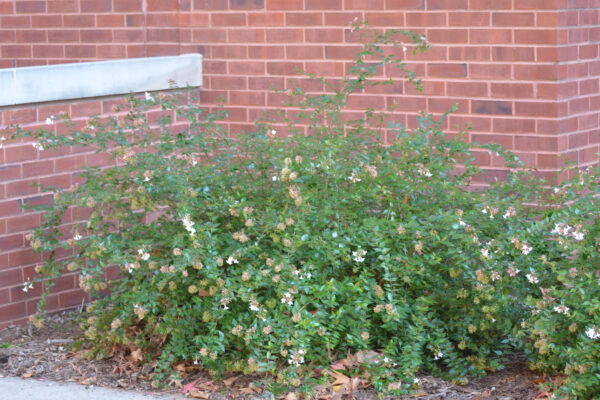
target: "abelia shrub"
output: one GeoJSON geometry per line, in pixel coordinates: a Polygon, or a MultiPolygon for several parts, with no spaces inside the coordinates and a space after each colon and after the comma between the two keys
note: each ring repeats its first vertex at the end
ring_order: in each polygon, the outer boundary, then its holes
{"type": "Polygon", "coordinates": [[[83,325],[93,353],[104,357],[120,347],[143,355],[139,362],[157,362],[156,379],[165,378],[177,362],[194,363],[217,375],[229,370],[272,374],[280,384],[301,385],[312,372],[350,354],[371,354],[362,367],[380,391],[410,392],[418,386],[417,372],[427,371],[457,382],[501,368],[506,355],[517,348],[525,352],[532,367],[561,375],[555,396],[585,399],[599,390],[600,308],[598,277],[598,170],[576,171],[573,179],[555,187],[523,168],[516,157],[496,146],[466,143],[467,135],[449,136],[441,130],[446,116],[421,115],[416,130],[388,121],[390,116],[367,108],[361,118],[348,121],[343,112],[349,95],[390,82],[375,79],[384,68],[398,67],[410,82],[421,85],[400,59],[409,47],[397,35],[404,34],[414,52],[427,49],[423,37],[407,32],[373,33],[347,75],[326,93],[307,93],[298,87],[287,90],[290,108],[257,122],[255,130],[232,136],[219,121],[225,112],[205,112],[192,97],[182,104],[172,94],[129,99],[127,115],[92,120],[87,129],[60,136],[48,131],[25,132],[18,128],[12,137],[33,137],[42,147],[93,146],[115,159],[114,166],[84,170],[83,183],[67,190],[55,190],[55,204],[45,207],[46,222],[29,236],[34,249],[51,255],[38,269],[39,277],[26,288],[58,278],[65,270],[80,272],[80,285],[95,297],[83,325]],[[473,162],[472,147],[502,154],[509,169],[507,179],[473,190],[473,179],[482,172],[473,162]],[[62,215],[73,206],[89,210],[89,219],[68,232],[59,229],[62,215]],[[159,107],[169,112],[153,127],[146,118],[147,107],[159,107]],[[64,260],[55,256],[60,248],[73,250],[73,257],[64,260]],[[106,271],[116,271],[119,277],[106,282],[106,271]],[[173,116],[188,123],[173,129],[173,116]]]}

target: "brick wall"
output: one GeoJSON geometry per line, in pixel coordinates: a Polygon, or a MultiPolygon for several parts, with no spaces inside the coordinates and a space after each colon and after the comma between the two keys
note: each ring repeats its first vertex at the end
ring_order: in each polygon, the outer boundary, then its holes
{"type": "MultiPolygon", "coordinates": [[[[413,127],[419,110],[441,113],[457,102],[460,108],[445,124],[450,133],[470,122],[472,140],[499,143],[516,152],[524,162],[550,177],[561,164],[561,154],[584,166],[595,162],[600,138],[598,127],[600,61],[598,55],[600,39],[599,0],[28,0],[0,0],[0,67],[8,67],[199,52],[204,55],[204,75],[203,103],[210,104],[223,95],[231,114],[226,122],[233,132],[247,128],[264,110],[280,107],[282,97],[269,89],[291,87],[299,82],[296,67],[335,79],[342,75],[358,46],[357,37],[348,26],[355,18],[367,20],[373,29],[404,28],[424,33],[433,47],[425,54],[408,59],[410,67],[424,80],[425,94],[419,94],[404,82],[352,100],[350,108],[360,108],[366,104],[379,109],[398,104],[397,120],[413,127]]],[[[0,149],[0,322],[20,321],[35,310],[36,293],[22,293],[22,283],[41,259],[27,248],[23,235],[39,222],[40,215],[23,213],[22,203],[48,201],[49,197],[28,186],[31,181],[52,182],[68,188],[83,163],[104,162],[93,154],[67,152],[59,155],[33,149],[28,143],[14,143],[0,149]]],[[[81,124],[90,113],[111,113],[113,99],[94,100],[0,109],[0,125],[18,122],[34,127],[50,115],[66,110],[81,124]]],[[[53,308],[64,308],[82,301],[74,275],[64,277],[51,301],[53,308]]],[[[502,160],[480,151],[477,161],[488,170],[488,176],[504,176],[502,160]]],[[[310,90],[322,89],[312,83],[310,90]]],[[[68,223],[78,219],[69,215],[68,223]]]]}

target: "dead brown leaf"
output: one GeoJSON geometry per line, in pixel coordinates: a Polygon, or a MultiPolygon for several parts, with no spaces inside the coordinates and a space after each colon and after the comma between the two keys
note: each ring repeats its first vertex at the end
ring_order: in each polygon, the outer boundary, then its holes
{"type": "Polygon", "coordinates": [[[132,350],[130,354],[126,357],[129,361],[134,362],[138,362],[142,360],[143,360],[143,353],[141,349],[135,349],[137,350],[132,350]]]}
{"type": "Polygon", "coordinates": [[[195,390],[191,390],[189,393],[189,396],[193,398],[201,399],[205,399],[205,400],[209,398],[209,392],[195,390]]]}
{"type": "Polygon", "coordinates": [[[286,395],[285,400],[297,400],[297,396],[294,392],[290,392],[286,395]]]}
{"type": "Polygon", "coordinates": [[[223,380],[223,384],[227,387],[231,387],[239,377],[238,376],[234,376],[223,380]]]}
{"type": "Polygon", "coordinates": [[[21,377],[27,379],[32,377],[33,376],[33,372],[26,372],[21,375],[21,377]]]}

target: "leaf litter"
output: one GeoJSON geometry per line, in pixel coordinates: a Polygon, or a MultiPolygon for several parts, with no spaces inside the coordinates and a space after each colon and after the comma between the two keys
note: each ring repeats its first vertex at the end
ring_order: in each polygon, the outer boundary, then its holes
{"type": "MultiPolygon", "coordinates": [[[[144,356],[140,349],[110,349],[113,358],[99,360],[88,358],[86,349],[77,349],[83,334],[77,323],[77,312],[62,312],[50,316],[42,329],[35,329],[31,323],[19,326],[10,326],[0,330],[0,377],[8,376],[64,382],[76,382],[80,384],[150,392],[159,392],[152,384],[153,364],[143,364],[144,356]]],[[[424,400],[511,400],[548,399],[552,394],[539,389],[539,383],[551,381],[550,377],[529,371],[523,361],[517,357],[508,363],[506,369],[478,379],[472,379],[467,385],[459,386],[429,375],[419,375],[419,387],[412,395],[392,397],[399,400],[417,399],[424,400]]],[[[170,389],[160,391],[166,393],[181,393],[191,398],[210,400],[243,400],[247,399],[284,400],[299,400],[307,397],[295,389],[281,393],[268,392],[264,376],[248,376],[230,373],[220,381],[215,381],[194,364],[179,363],[174,368],[183,379],[170,382],[170,389]]],[[[312,398],[318,400],[378,400],[377,395],[365,376],[350,376],[350,372],[365,364],[376,362],[381,355],[374,351],[361,351],[331,363],[330,368],[319,370],[324,382],[311,386],[312,398]]]]}

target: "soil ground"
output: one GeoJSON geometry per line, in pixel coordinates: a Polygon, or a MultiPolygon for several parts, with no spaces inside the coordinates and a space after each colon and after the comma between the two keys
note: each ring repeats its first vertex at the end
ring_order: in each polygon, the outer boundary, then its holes
{"type": "MultiPolygon", "coordinates": [[[[76,382],[82,385],[125,389],[150,392],[157,390],[152,387],[151,366],[139,367],[122,355],[108,360],[91,360],[83,357],[83,351],[75,351],[73,345],[82,336],[76,320],[77,315],[73,312],[63,312],[50,317],[44,328],[36,329],[30,324],[8,327],[0,331],[0,377],[9,376],[60,382],[76,382]]],[[[540,381],[540,376],[528,370],[522,361],[516,359],[507,365],[506,369],[479,379],[472,379],[467,385],[458,386],[430,376],[420,376],[420,386],[416,393],[410,396],[401,396],[396,399],[445,400],[524,400],[548,397],[540,394],[540,390],[536,383],[540,381]]],[[[213,400],[248,399],[272,399],[280,396],[266,391],[260,377],[253,377],[231,375],[222,381],[212,381],[210,377],[193,370],[187,370],[183,382],[175,382],[172,389],[161,393],[186,393],[192,397],[213,400]]],[[[376,400],[376,393],[371,389],[360,388],[344,395],[327,387],[319,387],[314,391],[318,399],[336,399],[376,400]]],[[[287,395],[286,400],[292,400],[296,397],[287,395]]]]}

